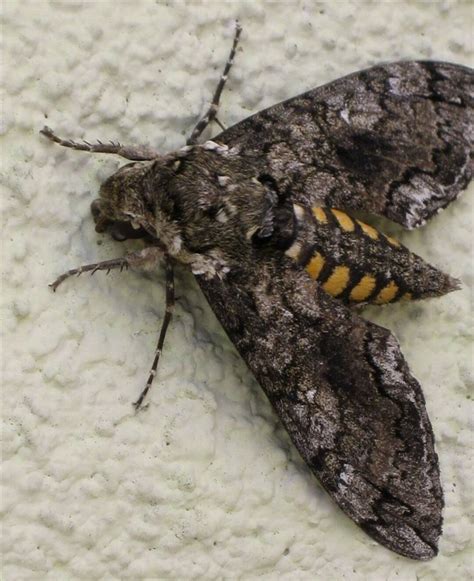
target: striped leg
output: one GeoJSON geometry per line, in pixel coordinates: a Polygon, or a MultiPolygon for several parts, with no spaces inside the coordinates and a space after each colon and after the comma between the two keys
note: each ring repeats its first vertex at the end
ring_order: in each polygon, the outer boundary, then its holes
{"type": "Polygon", "coordinates": [[[241,32],[242,29],[237,20],[236,25],[235,34],[233,44],[227,61],[222,75],[219,81],[210,106],[207,112],[198,122],[187,141],[187,145],[194,145],[209,123],[216,119],[219,125],[223,127],[221,123],[216,118],[219,105],[219,101],[235,56],[236,50],[241,32]]]}
{"type": "Polygon", "coordinates": [[[121,271],[129,266],[126,256],[121,258],[113,259],[81,266],[77,268],[69,270],[58,277],[54,282],[49,285],[55,293],[58,286],[65,280],[70,277],[75,275],[78,276],[84,272],[90,271],[92,275],[99,270],[106,270],[108,274],[111,270],[119,268],[121,271]]]}
{"type": "Polygon", "coordinates": [[[75,275],[78,276],[84,272],[91,272],[91,275],[100,270],[105,270],[108,274],[111,270],[118,269],[121,271],[130,267],[145,270],[153,270],[161,260],[163,256],[163,249],[158,246],[150,246],[139,251],[130,253],[122,257],[81,266],[77,268],[69,270],[58,277],[54,282],[49,285],[54,292],[61,283],[70,277],[75,275]]]}
{"type": "Polygon", "coordinates": [[[84,141],[80,143],[67,139],[65,140],[58,137],[49,127],[46,126],[39,132],[51,141],[65,147],[77,150],[93,153],[103,153],[116,154],[127,159],[135,161],[141,161],[154,159],[160,156],[159,152],[146,146],[138,146],[124,145],[110,141],[109,143],[103,143],[100,141],[94,144],[84,141]]]}
{"type": "Polygon", "coordinates": [[[168,327],[171,320],[174,309],[175,302],[174,287],[174,278],[173,263],[169,256],[165,253],[166,269],[166,309],[161,328],[153,362],[146,385],[136,402],[133,404],[137,412],[141,407],[144,399],[150,389],[157,372],[157,369],[164,343],[168,327]]]}

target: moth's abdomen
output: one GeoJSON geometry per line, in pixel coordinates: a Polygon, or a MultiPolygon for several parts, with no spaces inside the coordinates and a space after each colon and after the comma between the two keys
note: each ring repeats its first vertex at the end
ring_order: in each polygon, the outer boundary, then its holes
{"type": "Polygon", "coordinates": [[[337,209],[321,207],[307,208],[294,204],[297,225],[294,242],[286,251],[286,255],[294,259],[314,279],[318,281],[327,293],[347,303],[353,304],[362,303],[385,304],[400,300],[408,300],[439,296],[456,289],[459,285],[458,281],[438,270],[410,251],[394,238],[387,236],[373,227],[337,209]]]}

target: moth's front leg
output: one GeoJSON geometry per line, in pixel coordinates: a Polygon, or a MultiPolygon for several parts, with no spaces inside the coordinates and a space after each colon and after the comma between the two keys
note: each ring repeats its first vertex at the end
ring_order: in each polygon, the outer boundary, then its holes
{"type": "Polygon", "coordinates": [[[81,143],[68,139],[63,139],[57,136],[49,127],[46,126],[39,132],[51,141],[65,147],[77,150],[93,153],[103,153],[116,154],[133,161],[145,161],[154,159],[160,156],[159,152],[147,146],[131,145],[123,145],[119,143],[112,142],[104,143],[98,140],[97,143],[90,143],[85,140],[81,143]]]}
{"type": "Polygon", "coordinates": [[[122,257],[91,264],[83,265],[77,268],[69,270],[58,277],[54,282],[49,285],[55,292],[59,285],[71,276],[78,276],[84,272],[90,272],[92,276],[96,271],[104,270],[108,272],[115,269],[122,269],[134,268],[142,270],[152,270],[156,268],[163,257],[164,253],[161,247],[154,246],[150,246],[139,251],[130,253],[122,257]]]}

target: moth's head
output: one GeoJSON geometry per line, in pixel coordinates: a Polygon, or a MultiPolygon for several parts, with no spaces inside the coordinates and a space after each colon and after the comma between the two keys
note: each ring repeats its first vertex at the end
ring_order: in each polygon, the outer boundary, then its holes
{"type": "Polygon", "coordinates": [[[98,198],[91,203],[91,210],[96,226],[96,232],[109,232],[113,238],[120,241],[130,238],[141,238],[153,232],[153,208],[151,202],[147,202],[147,176],[150,166],[150,162],[143,161],[130,163],[122,167],[105,181],[101,186],[98,198]]]}

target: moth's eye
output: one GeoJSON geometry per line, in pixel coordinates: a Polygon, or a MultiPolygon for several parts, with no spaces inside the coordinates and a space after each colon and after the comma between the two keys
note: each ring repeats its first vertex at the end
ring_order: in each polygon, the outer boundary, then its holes
{"type": "Polygon", "coordinates": [[[115,241],[123,241],[129,239],[137,239],[146,237],[147,233],[144,229],[139,226],[135,228],[132,223],[128,222],[121,221],[117,221],[112,224],[109,229],[109,233],[115,241]]]}
{"type": "Polygon", "coordinates": [[[113,239],[117,241],[125,241],[127,238],[127,234],[122,227],[120,223],[116,223],[111,226],[111,227],[109,231],[110,234],[113,239]]]}
{"type": "Polygon", "coordinates": [[[99,199],[95,199],[91,204],[90,208],[91,210],[92,215],[95,221],[100,217],[101,213],[101,200],[99,199]]]}
{"type": "Polygon", "coordinates": [[[91,212],[96,226],[95,228],[96,232],[101,233],[105,232],[111,223],[111,221],[103,215],[102,206],[102,201],[99,199],[95,199],[91,204],[91,212]]]}

